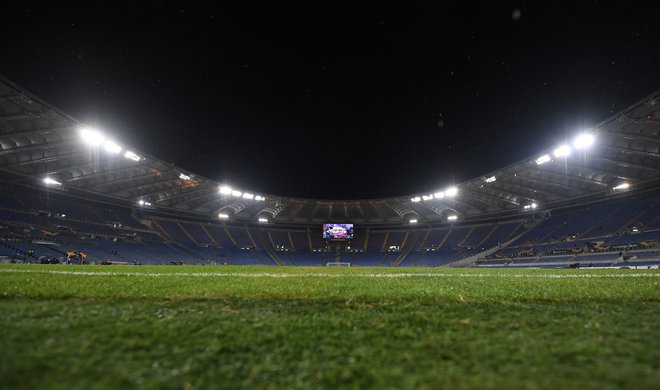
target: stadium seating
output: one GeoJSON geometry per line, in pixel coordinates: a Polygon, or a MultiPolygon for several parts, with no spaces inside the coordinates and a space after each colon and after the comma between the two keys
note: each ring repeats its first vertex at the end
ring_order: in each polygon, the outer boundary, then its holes
{"type": "Polygon", "coordinates": [[[0,191],[0,256],[23,262],[38,262],[46,258],[65,262],[68,252],[84,252],[89,261],[134,264],[232,264],[253,265],[324,266],[337,258],[354,266],[389,266],[436,267],[468,262],[477,267],[559,267],[644,266],[660,264],[660,195],[647,194],[617,199],[546,213],[535,220],[520,218],[483,223],[443,224],[433,227],[394,226],[356,227],[354,239],[344,244],[328,246],[321,236],[321,229],[317,226],[275,226],[240,224],[216,221],[201,222],[187,219],[184,215],[177,217],[149,214],[142,210],[118,207],[43,193],[27,193],[17,197],[12,191],[0,191]],[[489,256],[480,255],[488,250],[489,256]]]}

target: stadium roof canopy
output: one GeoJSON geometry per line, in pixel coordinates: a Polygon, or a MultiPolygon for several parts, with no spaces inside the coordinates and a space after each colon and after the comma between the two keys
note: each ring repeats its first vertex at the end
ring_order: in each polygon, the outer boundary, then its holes
{"type": "Polygon", "coordinates": [[[378,199],[344,200],[307,199],[252,193],[249,189],[231,188],[220,189],[224,184],[202,177],[131,148],[104,140],[96,133],[85,129],[83,124],[4,78],[0,78],[0,181],[37,187],[46,185],[77,195],[95,199],[206,218],[217,218],[221,214],[230,221],[256,222],[261,217],[273,222],[291,223],[346,222],[373,224],[396,224],[415,219],[422,223],[443,223],[452,215],[471,220],[518,214],[536,208],[558,207],[623,191],[656,187],[660,182],[660,89],[588,131],[594,142],[590,148],[584,148],[590,139],[583,139],[581,144],[568,144],[562,149],[555,145],[522,161],[456,185],[455,190],[429,189],[428,193],[378,199]]]}

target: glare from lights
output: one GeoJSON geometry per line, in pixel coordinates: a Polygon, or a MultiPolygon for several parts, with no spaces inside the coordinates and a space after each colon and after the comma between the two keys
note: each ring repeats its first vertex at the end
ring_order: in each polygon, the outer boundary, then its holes
{"type": "Polygon", "coordinates": [[[573,143],[573,146],[577,149],[584,149],[588,148],[592,145],[594,141],[594,137],[592,134],[588,133],[582,133],[576,137],[573,143]]]}
{"type": "Polygon", "coordinates": [[[117,154],[121,152],[122,151],[122,147],[113,141],[109,140],[111,141],[106,141],[104,144],[104,149],[109,152],[112,153],[117,154]]]}
{"type": "Polygon", "coordinates": [[[224,185],[226,186],[221,186],[219,189],[219,191],[221,194],[228,195],[232,193],[232,188],[228,186],[224,185]]]}
{"type": "Polygon", "coordinates": [[[243,193],[242,197],[245,199],[253,199],[255,196],[253,194],[247,193],[243,193]]]}
{"type": "Polygon", "coordinates": [[[557,158],[569,156],[571,151],[571,148],[567,145],[562,145],[557,148],[553,151],[553,155],[557,158]]]}
{"type": "Polygon", "coordinates": [[[487,183],[491,183],[496,181],[497,180],[495,176],[492,176],[485,179],[486,184],[487,183]]]}
{"type": "Polygon", "coordinates": [[[134,161],[140,161],[141,159],[141,157],[131,151],[126,151],[124,155],[125,158],[130,159],[134,161]]]}
{"type": "Polygon", "coordinates": [[[409,222],[411,224],[415,224],[419,221],[416,219],[410,219],[409,222]]]}
{"type": "Polygon", "coordinates": [[[436,199],[440,199],[444,198],[445,194],[444,192],[436,192],[434,195],[434,196],[436,199]]]}
{"type": "Polygon", "coordinates": [[[444,191],[446,192],[444,192],[447,197],[452,197],[457,195],[458,191],[457,187],[451,187],[448,189],[444,191]]]}
{"type": "Polygon", "coordinates": [[[550,161],[551,161],[551,159],[550,155],[546,154],[536,159],[535,161],[537,165],[541,165],[550,161]]]}
{"type": "Polygon", "coordinates": [[[613,188],[615,190],[625,190],[629,188],[630,188],[630,184],[625,182],[618,185],[613,188]]]}
{"type": "Polygon", "coordinates": [[[458,217],[457,215],[451,215],[447,217],[447,220],[450,221],[455,221],[459,218],[458,217]]]}
{"type": "Polygon", "coordinates": [[[229,215],[224,213],[219,213],[218,216],[220,219],[228,219],[229,217],[229,215]]]}
{"type": "Polygon", "coordinates": [[[433,195],[429,194],[430,195],[423,195],[422,198],[424,201],[431,200],[433,199],[433,195]]]}
{"type": "Polygon", "coordinates": [[[256,195],[254,199],[257,201],[264,201],[265,199],[266,198],[260,195],[256,195]]]}
{"type": "Polygon", "coordinates": [[[61,183],[56,180],[53,179],[49,177],[45,177],[43,180],[43,182],[47,185],[61,185],[61,183]]]}
{"type": "Polygon", "coordinates": [[[190,176],[183,173],[180,173],[179,178],[183,180],[190,180],[191,178],[190,176]]]}
{"type": "Polygon", "coordinates": [[[259,219],[258,217],[258,222],[263,223],[267,223],[269,220],[266,218],[260,217],[259,219]]]}
{"type": "Polygon", "coordinates": [[[239,197],[242,195],[242,192],[237,190],[232,190],[231,192],[232,196],[239,197]]]}
{"type": "Polygon", "coordinates": [[[533,209],[536,209],[538,206],[538,204],[534,202],[532,203],[524,206],[525,211],[526,210],[533,209]]]}
{"type": "Polygon", "coordinates": [[[419,196],[411,198],[411,201],[417,203],[415,202],[420,202],[421,200],[422,199],[419,196]]]}
{"type": "Polygon", "coordinates": [[[83,128],[80,132],[80,134],[84,142],[92,146],[98,146],[102,144],[105,140],[105,136],[99,131],[87,128],[83,128]]]}
{"type": "Polygon", "coordinates": [[[149,202],[145,201],[141,199],[138,202],[139,205],[142,206],[150,206],[153,205],[149,202]]]}

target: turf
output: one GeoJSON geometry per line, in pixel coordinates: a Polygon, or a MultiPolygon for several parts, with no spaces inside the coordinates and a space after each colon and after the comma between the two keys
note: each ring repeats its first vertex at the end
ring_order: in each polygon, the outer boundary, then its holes
{"type": "Polygon", "coordinates": [[[660,278],[658,271],[607,270],[499,270],[242,267],[184,267],[54,266],[2,265],[0,271],[0,388],[171,388],[175,389],[208,388],[376,388],[409,389],[466,388],[593,388],[657,388],[660,383],[660,278]]]}

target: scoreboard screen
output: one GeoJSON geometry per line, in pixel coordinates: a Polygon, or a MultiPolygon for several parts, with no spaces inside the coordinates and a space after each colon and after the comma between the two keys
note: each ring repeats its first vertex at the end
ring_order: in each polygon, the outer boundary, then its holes
{"type": "Polygon", "coordinates": [[[323,239],[330,240],[348,240],[353,239],[353,224],[323,224],[323,239]]]}

